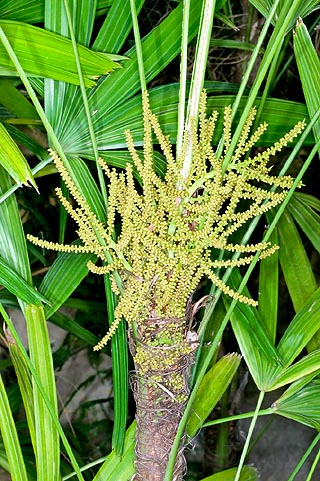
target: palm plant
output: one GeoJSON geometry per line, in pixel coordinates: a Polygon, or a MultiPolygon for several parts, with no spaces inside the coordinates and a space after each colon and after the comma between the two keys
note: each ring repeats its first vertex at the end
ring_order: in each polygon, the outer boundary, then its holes
{"type": "MultiPolygon", "coordinates": [[[[264,392],[293,383],[271,410],[318,428],[316,415],[303,414],[296,403],[302,390],[314,396],[318,387],[315,377],[320,369],[317,332],[320,327],[317,314],[318,293],[311,268],[292,218],[299,224],[318,250],[317,237],[305,219],[309,216],[318,227],[317,201],[302,194],[291,197],[318,148],[319,133],[316,55],[304,23],[298,23],[293,41],[307,106],[267,98],[276,74],[285,33],[291,30],[299,16],[309,14],[319,2],[251,2],[267,19],[237,95],[232,97],[234,86],[223,85],[228,95],[219,95],[216,82],[207,82],[207,110],[218,110],[220,115],[206,120],[204,99],[200,117],[200,141],[196,141],[196,120],[214,8],[222,19],[225,2],[204,2],[201,27],[199,1],[181,3],[138,45],[117,57],[131,28],[130,3],[122,2],[44,2],[34,2],[17,13],[15,4],[5,15],[14,21],[0,20],[0,36],[7,55],[1,69],[10,79],[2,81],[2,90],[16,101],[5,104],[11,114],[38,128],[45,126],[50,147],[59,154],[48,154],[38,143],[6,122],[2,129],[1,283],[16,296],[27,321],[30,358],[25,351],[5,310],[1,311],[11,331],[6,337],[20,386],[36,460],[36,469],[24,462],[5,390],[1,384],[2,437],[12,479],[47,479],[59,479],[59,434],[79,479],[84,479],[57,417],[57,405],[50,344],[45,319],[52,318],[99,258],[110,267],[95,267],[104,277],[114,370],[115,421],[112,452],[96,475],[95,480],[128,479],[133,475],[134,424],[125,434],[127,405],[128,367],[125,317],[130,323],[131,347],[137,369],[138,457],[136,479],[182,479],[184,462],[181,452],[184,436],[194,436],[231,381],[239,365],[239,356],[227,355],[214,364],[219,342],[229,319],[249,369],[261,394],[252,425],[258,415],[264,392]],[[45,176],[53,156],[66,184],[81,207],[79,211],[68,206],[66,185],[58,192],[63,204],[78,221],[83,247],[78,243],[57,257],[36,291],[32,286],[30,265],[10,175],[16,183],[35,183],[34,174],[45,176]],[[268,181],[284,192],[259,189],[247,182],[258,175],[261,182],[268,182],[267,155],[240,160],[240,145],[244,150],[254,103],[258,106],[257,117],[272,125],[259,144],[270,146],[305,117],[311,119],[279,176],[268,181]],[[150,89],[142,110],[138,84],[150,81],[180,52],[181,27],[183,23],[183,57],[185,65],[187,42],[200,32],[184,136],[185,66],[180,87],[176,84],[150,89]],[[214,301],[206,305],[197,333],[176,319],[185,318],[187,300],[204,272],[213,281],[210,293],[214,301]],[[279,259],[297,313],[277,346],[275,342],[277,327],[277,267],[279,259]],[[168,403],[177,404],[165,436],[168,441],[164,464],[145,465],[164,441],[162,437],[149,452],[151,431],[142,421],[152,419],[158,430],[168,403]],[[280,252],[262,261],[259,281],[261,286],[258,310],[245,287],[249,276],[263,249],[270,254],[269,240],[276,241],[277,230],[280,252]],[[282,208],[269,214],[269,228],[261,244],[246,247],[262,212],[284,200],[282,208]],[[294,183],[284,175],[301,146],[312,145],[317,142],[294,183]],[[245,85],[271,24],[275,25],[250,92],[245,85]],[[32,171],[9,135],[32,150],[40,162],[32,171]],[[228,210],[228,196],[215,199],[213,193],[219,184],[218,176],[226,178],[226,191],[235,190],[228,210]],[[234,212],[243,195],[252,200],[240,209],[251,211],[242,222],[234,212]],[[174,273],[172,258],[179,255],[182,269],[190,268],[190,281],[183,285],[186,272],[174,273]],[[62,63],[52,44],[75,56],[75,64],[62,63]],[[34,105],[27,102],[12,76],[17,70],[34,105]],[[102,8],[110,9],[99,30],[94,30],[96,18],[102,8]],[[160,273],[151,264],[160,259],[164,249],[169,253],[160,273]],[[122,219],[123,230],[117,239],[114,221],[116,212],[122,219]],[[177,163],[165,137],[168,133],[177,145],[177,163]],[[159,372],[160,359],[171,352],[166,372],[159,372]],[[32,19],[44,22],[44,29],[18,23],[32,19]],[[100,68],[113,71],[92,86],[93,76],[101,74],[100,68]],[[197,347],[196,365],[191,380],[187,372],[197,347]],[[293,361],[307,344],[309,353],[292,366],[293,361]],[[172,301],[176,287],[181,286],[180,306],[172,301]],[[227,311],[222,321],[211,315],[217,308],[227,311]],[[292,248],[300,258],[296,264],[288,263],[292,248]],[[215,325],[209,351],[203,342],[215,325]],[[150,419],[145,401],[156,402],[150,419]],[[216,151],[210,145],[215,122],[214,145],[222,138],[216,151]],[[96,161],[98,184],[92,174],[92,159],[96,161]],[[237,267],[251,263],[243,278],[237,267]],[[126,176],[110,170],[109,166],[126,169],[126,176]],[[206,256],[200,267],[189,262],[198,262],[200,252],[206,256]],[[163,152],[153,151],[152,142],[160,143],[163,152]],[[106,187],[101,168],[105,170],[109,179],[106,187]],[[207,215],[218,208],[218,218],[207,215]],[[289,104],[292,118],[284,116],[289,104]],[[92,49],[114,54],[93,54],[92,49]],[[203,394],[210,386],[211,394],[205,399],[203,394]],[[247,254],[243,259],[228,252],[247,254]],[[118,202],[129,192],[126,204],[118,202]],[[233,110],[221,113],[231,103],[233,110]],[[160,243],[151,240],[153,231],[160,243]],[[15,34],[21,45],[15,48],[15,34]],[[43,112],[38,96],[45,102],[43,112]],[[236,227],[246,227],[237,235],[236,227]],[[207,171],[207,158],[213,167],[207,171]],[[90,238],[82,236],[89,228],[90,238]],[[125,129],[132,133],[125,140],[125,129]],[[158,138],[152,140],[151,128],[158,138]],[[32,76],[46,77],[44,82],[32,76]],[[150,321],[140,323],[139,316],[150,321]],[[233,300],[221,295],[232,294],[233,300]],[[260,89],[266,75],[265,88],[260,89]],[[76,45],[91,46],[91,50],[76,45]]],[[[237,470],[223,473],[224,479],[256,479],[255,470],[243,467],[246,448],[237,470]]],[[[69,321],[67,328],[91,345],[97,344],[95,336],[69,321]]],[[[59,243],[64,243],[66,215],[60,214],[59,243]]],[[[287,140],[294,141],[295,129],[287,140]]],[[[138,12],[144,3],[136,1],[138,12]]]]}

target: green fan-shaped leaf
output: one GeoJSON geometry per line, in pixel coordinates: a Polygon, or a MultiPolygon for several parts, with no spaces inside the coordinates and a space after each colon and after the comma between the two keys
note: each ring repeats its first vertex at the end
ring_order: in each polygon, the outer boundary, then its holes
{"type": "Polygon", "coordinates": [[[0,284],[7,288],[11,292],[24,302],[37,305],[41,305],[42,302],[49,304],[49,302],[26,281],[22,277],[19,273],[0,257],[0,284]]]}
{"type": "MultiPolygon", "coordinates": [[[[123,321],[111,341],[112,358],[114,382],[114,424],[112,440],[112,445],[118,455],[122,453],[127,417],[128,393],[128,361],[125,323],[123,321]]],[[[45,86],[46,112],[57,134],[69,129],[67,112],[82,104],[83,100],[77,87],[46,79],[45,86]]],[[[81,159],[77,158],[69,158],[70,164],[69,172],[86,200],[100,220],[105,221],[106,215],[101,196],[89,171],[81,159]]],[[[89,44],[93,26],[94,15],[92,15],[96,7],[95,0],[80,0],[70,6],[71,23],[77,41],[85,45],[89,44]],[[83,16],[90,19],[84,26],[82,20],[83,16]]],[[[102,27],[102,31],[108,30],[108,23],[112,17],[112,32],[109,24],[109,35],[107,34],[110,46],[117,36],[117,42],[123,42],[126,37],[120,37],[122,26],[121,19],[130,26],[131,20],[129,3],[122,0],[115,3],[102,27]]],[[[47,2],[46,13],[46,27],[62,35],[69,35],[69,29],[65,22],[63,0],[59,0],[54,3],[53,9],[51,2],[47,2]]],[[[116,299],[112,291],[108,277],[106,275],[105,282],[109,325],[114,321],[114,311],[116,299]]],[[[82,118],[83,124],[88,130],[88,118],[82,118]]],[[[90,153],[93,153],[92,145],[92,137],[90,136],[89,145],[90,153]]],[[[103,50],[107,50],[105,44],[103,50]]]]}
{"type": "MultiPolygon", "coordinates": [[[[230,468],[232,469],[225,470],[202,479],[201,481],[234,481],[237,472],[237,468],[230,468]]],[[[240,476],[239,481],[255,481],[259,479],[259,475],[258,471],[254,468],[250,466],[244,466],[241,471],[241,475],[240,476]]]]}
{"type": "Polygon", "coordinates": [[[3,443],[0,443],[0,465],[4,470],[8,472],[10,471],[10,467],[8,461],[3,443]]]}
{"type": "Polygon", "coordinates": [[[34,120],[39,120],[39,118],[35,108],[27,99],[20,90],[15,87],[13,82],[7,79],[0,78],[0,102],[12,115],[21,119],[26,119],[27,124],[27,119],[34,120]]]}
{"type": "Polygon", "coordinates": [[[320,199],[318,199],[314,196],[309,194],[299,192],[295,192],[293,196],[293,198],[297,199],[300,202],[306,205],[307,205],[318,212],[320,212],[320,199]]]}
{"type": "Polygon", "coordinates": [[[268,362],[263,352],[259,348],[257,344],[248,330],[244,325],[247,321],[243,321],[243,313],[237,311],[237,305],[236,307],[231,315],[231,319],[232,327],[234,332],[242,354],[245,360],[253,379],[259,390],[265,390],[273,378],[273,374],[276,367],[273,363],[268,362]]]}
{"type": "Polygon", "coordinates": [[[4,444],[9,465],[9,469],[12,481],[28,481],[27,473],[19,441],[15,424],[11,410],[8,398],[1,375],[0,378],[0,427],[2,438],[4,444]]]}
{"type": "MultiPolygon", "coordinates": [[[[78,85],[79,83],[72,45],[69,39],[55,34],[46,30],[30,25],[7,20],[1,20],[0,25],[8,40],[15,52],[23,68],[27,74],[34,76],[51,78],[78,85]]],[[[78,46],[85,82],[87,87],[92,87],[95,83],[96,78],[120,67],[120,64],[109,58],[107,54],[94,52],[79,44],[78,46]]],[[[12,63],[2,43],[0,46],[0,74],[5,75],[15,75],[16,73],[12,63]]]]}
{"type": "MultiPolygon", "coordinates": [[[[28,305],[26,308],[26,322],[28,334],[28,340],[31,360],[37,372],[54,411],[57,417],[58,411],[56,389],[51,348],[47,324],[42,307],[28,305]]],[[[59,434],[53,422],[48,409],[35,381],[33,379],[34,399],[34,413],[36,436],[36,447],[35,454],[37,466],[37,474],[39,479],[57,481],[60,479],[60,461],[59,434]]]]}
{"type": "MultiPolygon", "coordinates": [[[[28,135],[9,123],[6,123],[6,129],[10,135],[14,140],[16,142],[22,145],[28,149],[32,152],[40,159],[47,159],[49,156],[47,150],[34,140],[28,135]]],[[[33,177],[37,177],[36,173],[33,177]]]]}
{"type": "Polygon", "coordinates": [[[268,387],[269,391],[277,389],[283,386],[302,379],[303,377],[318,373],[320,369],[320,350],[312,352],[304,357],[293,365],[286,369],[278,370],[274,375],[272,381],[268,387]]]}
{"type": "MultiPolygon", "coordinates": [[[[179,4],[167,17],[142,40],[143,57],[146,80],[148,82],[154,78],[167,64],[179,54],[181,46],[181,36],[183,5],[179,4]]],[[[130,59],[125,63],[120,75],[120,70],[101,82],[90,100],[93,109],[99,108],[98,117],[105,115],[112,108],[116,105],[121,104],[134,94],[140,90],[140,82],[136,51],[134,47],[124,54],[130,59]]],[[[198,1],[191,1],[189,29],[188,32],[190,41],[197,33],[201,11],[198,1]]]]}
{"type": "Polygon", "coordinates": [[[223,39],[215,38],[210,41],[210,47],[221,48],[227,49],[249,51],[253,51],[256,45],[248,42],[242,42],[237,40],[227,39],[223,39]]]}
{"type": "MultiPolygon", "coordinates": [[[[63,314],[59,311],[50,316],[50,322],[60,327],[77,338],[88,344],[90,346],[94,346],[100,341],[97,337],[85,328],[80,325],[76,320],[71,319],[67,316],[63,314]]],[[[90,302],[86,301],[86,302],[90,309],[90,302]]]]}
{"type": "MultiPolygon", "coordinates": [[[[113,1],[112,5],[104,22],[93,44],[93,49],[100,51],[118,52],[123,45],[132,27],[132,17],[130,7],[130,3],[126,0],[113,1]]],[[[139,0],[135,2],[136,4],[136,10],[138,14],[146,0],[139,0]]]]}
{"type": "Polygon", "coordinates": [[[0,122],[0,161],[1,165],[5,168],[10,175],[18,184],[22,183],[28,185],[28,182],[36,188],[36,184],[28,164],[24,156],[11,137],[3,125],[0,122]]]}
{"type": "MultiPolygon", "coordinates": [[[[134,48],[125,53],[128,58],[123,67],[123,73],[120,77],[113,72],[110,78],[106,78],[100,82],[95,91],[89,94],[90,109],[98,143],[100,149],[99,141],[101,126],[105,126],[111,120],[106,118],[106,113],[125,102],[140,89],[140,84],[136,52],[134,48]]],[[[181,4],[143,40],[144,49],[145,68],[149,81],[179,53],[181,46],[180,38],[181,34],[182,6],[181,4]]],[[[65,152],[81,154],[81,152],[92,152],[91,137],[88,130],[84,106],[77,96],[77,101],[66,103],[63,115],[56,119],[52,124],[65,152]],[[80,138],[84,137],[84,141],[79,142],[79,134],[81,130],[80,138]],[[63,127],[68,124],[68,129],[63,127]]],[[[192,14],[189,29],[191,39],[196,35],[200,14],[200,10],[197,1],[192,0],[192,14]]],[[[113,36],[114,24],[106,23],[103,36],[113,36]]],[[[123,137],[124,129],[121,127],[121,136],[122,146],[126,147],[123,137]]],[[[129,15],[129,4],[122,3],[129,15]]],[[[138,105],[138,116],[141,111],[141,101],[138,105]]],[[[111,141],[108,148],[112,146],[111,141]]],[[[118,42],[123,41],[119,38],[118,42]]],[[[118,144],[115,148],[119,148],[118,144]]]]}
{"type": "MultiPolygon", "coordinates": [[[[247,332],[246,335],[251,337],[255,342],[259,350],[263,353],[266,360],[275,366],[281,364],[281,361],[277,352],[272,342],[270,341],[268,332],[265,325],[261,321],[258,310],[252,306],[244,303],[238,303],[235,309],[236,315],[240,322],[241,319],[241,329],[247,332]]],[[[238,269],[233,269],[229,281],[233,289],[237,290],[241,281],[241,276],[238,269]]],[[[231,303],[230,298],[224,296],[224,302],[228,305],[231,303]]],[[[250,297],[249,291],[246,288],[243,292],[246,296],[250,297]]]]}
{"type": "MultiPolygon", "coordinates": [[[[143,124],[141,112],[141,96],[138,95],[120,105],[116,104],[104,116],[100,116],[100,111],[105,108],[100,104],[106,93],[101,90],[101,98],[96,98],[96,104],[92,111],[92,118],[99,150],[103,151],[126,148],[125,130],[130,129],[136,145],[143,145],[143,124]]],[[[256,144],[260,146],[269,146],[280,139],[284,135],[298,122],[308,118],[308,112],[305,106],[296,102],[277,99],[268,99],[265,103],[261,122],[268,123],[268,129],[256,144]]],[[[174,143],[176,139],[177,119],[178,85],[158,87],[149,92],[152,111],[156,114],[165,134],[170,136],[170,140],[174,143]]],[[[81,108],[76,111],[76,121],[70,118],[68,129],[59,129],[64,150],[70,154],[87,156],[92,154],[91,139],[84,118],[84,113],[81,108]]],[[[218,144],[223,128],[223,112],[225,107],[230,105],[235,101],[235,96],[229,95],[217,95],[208,97],[208,112],[218,111],[219,115],[213,139],[214,144],[218,144]]],[[[234,122],[240,121],[241,113],[247,102],[247,97],[243,96],[234,122]]],[[[310,145],[314,143],[313,135],[309,135],[304,145],[310,145]]],[[[258,108],[260,101],[258,97],[256,104],[258,108]]]]}
{"type": "Polygon", "coordinates": [[[43,21],[44,11],[44,0],[9,0],[0,3],[0,18],[2,19],[19,21],[27,23],[39,23],[43,21]]]}
{"type": "Polygon", "coordinates": [[[19,349],[9,334],[9,330],[6,334],[6,341],[8,345],[9,349],[10,356],[15,370],[19,385],[20,390],[27,419],[29,432],[34,450],[36,450],[36,440],[34,411],[34,400],[33,395],[31,375],[27,365],[19,349]]]}
{"type": "Polygon", "coordinates": [[[315,378],[317,377],[317,372],[314,372],[302,378],[297,381],[293,382],[281,395],[280,399],[282,400],[280,401],[284,401],[293,397],[307,385],[315,378]]]}
{"type": "MultiPolygon", "coordinates": [[[[74,455],[58,419],[57,410],[55,384],[51,355],[51,348],[49,338],[47,332],[47,324],[43,314],[43,309],[29,304],[26,308],[26,317],[29,340],[31,362],[25,348],[22,343],[12,322],[1,304],[0,305],[0,311],[26,363],[31,373],[32,378],[35,406],[35,419],[36,431],[39,433],[37,441],[39,444],[41,453],[44,454],[45,445],[53,452],[46,454],[42,462],[40,454],[40,462],[44,464],[38,472],[38,479],[51,479],[56,480],[58,475],[58,467],[60,459],[60,451],[58,447],[59,438],[59,434],[71,463],[77,474],[79,481],[84,481],[84,479],[74,455]],[[48,424],[48,443],[45,437],[45,431],[41,431],[41,426],[48,424]],[[37,414],[42,412],[43,418],[39,419],[37,414]],[[54,478],[50,477],[54,472],[54,478]]],[[[33,481],[34,477],[30,477],[30,481],[33,481]]]]}
{"type": "Polygon", "coordinates": [[[305,304],[295,316],[283,335],[278,345],[278,352],[283,362],[287,367],[300,353],[320,327],[320,288],[318,288],[313,295],[309,297],[305,304]]]}
{"type": "Polygon", "coordinates": [[[287,208],[279,220],[278,224],[279,242],[280,249],[279,254],[280,263],[291,298],[297,313],[317,288],[317,284],[313,274],[311,265],[307,256],[300,236],[294,224],[292,217],[287,208]]]}
{"type": "Polygon", "coordinates": [[[235,308],[231,316],[232,326],[241,350],[250,371],[259,389],[266,391],[270,391],[287,384],[316,371],[320,368],[319,362],[320,356],[319,350],[308,355],[292,365],[293,362],[315,333],[319,328],[319,300],[320,290],[319,288],[298,313],[288,327],[275,350],[280,361],[276,364],[268,359],[258,344],[255,337],[249,331],[243,318],[242,305],[238,304],[235,308]]]}
{"type": "MultiPolygon", "coordinates": [[[[81,100],[80,90],[77,86],[55,81],[56,80],[46,78],[45,81],[45,89],[44,93],[45,103],[45,112],[57,135],[58,134],[56,126],[59,121],[64,124],[63,128],[67,129],[67,117],[66,113],[71,105],[78,104],[81,100]]],[[[95,0],[81,1],[72,2],[69,7],[73,29],[76,41],[80,44],[88,47],[92,33],[94,16],[96,5],[95,0]],[[86,17],[86,22],[81,21],[86,17]]],[[[69,24],[66,20],[65,6],[63,0],[57,0],[53,2],[45,0],[45,28],[51,32],[64,37],[70,38],[69,24]]],[[[82,60],[81,65],[82,73],[85,77],[82,60]]],[[[75,54],[73,50],[73,60],[75,63],[75,54]]]]}
{"type": "MultiPolygon", "coordinates": [[[[42,23],[44,20],[44,6],[45,0],[7,0],[4,2],[0,2],[0,18],[11,20],[19,21],[32,24],[42,23]]],[[[97,10],[101,15],[113,2],[113,0],[97,0],[97,10]]]]}
{"type": "Polygon", "coordinates": [[[313,199],[310,199],[311,196],[306,197],[306,194],[299,195],[295,194],[291,199],[288,205],[288,209],[290,213],[295,221],[300,227],[305,234],[313,245],[316,250],[320,253],[320,216],[314,210],[313,203],[319,204],[319,200],[314,197],[313,199]]]}
{"type": "MultiPolygon", "coordinates": [[[[268,333],[270,341],[274,344],[276,336],[277,321],[278,313],[278,285],[279,279],[278,256],[278,250],[272,255],[265,258],[260,261],[259,282],[259,299],[258,311],[261,319],[268,333]]],[[[277,231],[276,229],[271,233],[270,242],[274,245],[278,245],[278,238],[277,231]]]]}
{"type": "Polygon", "coordinates": [[[58,309],[59,309],[64,302],[73,292],[83,279],[88,273],[87,262],[95,259],[95,256],[91,254],[71,253],[61,253],[57,258],[45,276],[38,290],[50,301],[51,305],[46,307],[45,311],[47,319],[58,309]]]}
{"type": "MultiPolygon", "coordinates": [[[[300,78],[310,118],[313,117],[320,105],[320,91],[319,87],[320,83],[320,61],[317,52],[312,43],[312,41],[306,27],[301,18],[300,18],[297,24],[294,36],[294,51],[300,78]]],[[[320,120],[318,120],[314,126],[313,129],[316,141],[320,140],[320,120]]]]}
{"type": "Polygon", "coordinates": [[[191,413],[187,425],[187,432],[190,437],[193,437],[201,427],[203,423],[220,399],[230,383],[238,368],[240,363],[240,356],[236,354],[229,354],[220,359],[205,375],[200,386],[193,404],[191,413]]]}
{"type": "Polygon", "coordinates": [[[123,453],[121,457],[119,456],[113,451],[109,454],[106,460],[92,481],[126,481],[132,478],[134,471],[134,452],[135,438],[136,424],[134,421],[128,429],[127,428],[124,444],[123,453]]]}
{"type": "MultiPolygon", "coordinates": [[[[292,18],[290,26],[290,30],[292,28],[299,17],[305,17],[315,10],[319,8],[319,0],[304,0],[296,3],[295,8],[291,15],[292,18]]],[[[250,0],[250,3],[258,9],[263,16],[267,17],[271,9],[274,4],[274,0],[250,0]]],[[[285,13],[288,14],[293,2],[289,2],[285,0],[280,0],[275,16],[274,24],[278,18],[281,11],[285,9],[285,13]]]]}
{"type": "MultiPolygon", "coordinates": [[[[99,149],[106,150],[106,147],[101,147],[100,140],[101,136],[100,132],[101,126],[106,126],[109,121],[106,117],[106,113],[127,102],[140,88],[136,50],[133,48],[126,53],[128,60],[124,63],[122,76],[116,75],[115,71],[109,76],[102,80],[94,91],[89,93],[89,103],[93,121],[99,149]]],[[[181,47],[181,36],[182,4],[180,4],[149,34],[142,41],[143,45],[144,65],[147,81],[151,80],[174,58],[178,55],[181,47]]],[[[82,145],[86,144],[86,151],[91,150],[91,141],[86,123],[82,123],[85,119],[84,107],[78,104],[70,109],[69,116],[68,130],[61,131],[60,138],[66,152],[83,151],[82,145]],[[81,136],[85,136],[85,142],[81,141],[81,136]]],[[[197,1],[192,0],[191,5],[189,32],[189,39],[193,38],[197,32],[201,10],[197,1]]],[[[122,147],[126,147],[123,134],[124,130],[121,125],[121,141],[122,147]]],[[[137,105],[141,113],[141,103],[137,102],[137,105]]],[[[107,148],[112,149],[112,144],[108,141],[109,145],[107,148]]],[[[119,148],[120,143],[118,139],[117,146],[113,148],[119,148]]],[[[131,128],[130,124],[125,128],[131,128]]]]}
{"type": "Polygon", "coordinates": [[[272,407],[275,413],[296,421],[316,429],[320,432],[320,406],[319,402],[320,394],[320,380],[318,377],[288,397],[286,393],[273,403],[272,407]]]}
{"type": "MultiPolygon", "coordinates": [[[[61,137],[61,133],[69,129],[70,115],[70,111],[74,114],[79,106],[83,104],[82,98],[80,90],[77,86],[55,81],[52,79],[45,79],[44,84],[45,113],[59,139],[61,137]]],[[[97,5],[95,0],[78,0],[80,1],[70,3],[69,6],[72,27],[75,39],[81,45],[89,46],[91,38],[95,11],[97,5]],[[83,18],[86,18],[86,22],[83,22],[83,18]]],[[[53,1],[45,0],[45,28],[50,31],[62,36],[70,38],[70,29],[66,18],[64,0],[59,0],[53,1]]],[[[88,129],[88,123],[85,115],[81,121],[88,129]]],[[[80,60],[82,74],[84,75],[83,62],[80,60]]],[[[75,52],[73,52],[73,57],[75,62],[75,52]]]]}
{"type": "MultiPolygon", "coordinates": [[[[320,205],[319,200],[312,196],[305,194],[295,193],[288,205],[288,210],[292,217],[302,230],[318,252],[320,252],[320,216],[314,210],[320,210],[320,205]]],[[[308,350],[311,351],[320,348],[320,331],[318,331],[311,340],[308,345],[308,350]]]]}
{"type": "MultiPolygon", "coordinates": [[[[125,320],[123,319],[116,331],[111,340],[111,345],[113,372],[114,396],[114,424],[112,436],[112,447],[118,455],[121,455],[124,448],[126,424],[127,424],[128,400],[128,352],[126,326],[125,320]]],[[[117,302],[117,297],[112,291],[110,278],[107,274],[105,277],[105,286],[107,306],[108,316],[108,325],[111,326],[115,319],[114,313],[117,302]]]]}
{"type": "MultiPolygon", "coordinates": [[[[24,278],[31,286],[32,280],[26,245],[26,243],[16,199],[13,195],[12,195],[0,204],[0,254],[3,260],[24,278]]],[[[11,188],[12,184],[9,174],[0,166],[0,194],[7,192],[11,188]]]]}

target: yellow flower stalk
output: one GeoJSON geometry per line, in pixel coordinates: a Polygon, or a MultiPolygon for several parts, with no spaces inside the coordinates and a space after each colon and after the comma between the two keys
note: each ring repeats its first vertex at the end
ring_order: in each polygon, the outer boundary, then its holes
{"type": "MultiPolygon", "coordinates": [[[[143,97],[143,114],[145,131],[143,159],[136,150],[131,134],[127,131],[126,136],[133,163],[142,179],[142,189],[136,186],[132,165],[128,164],[125,173],[110,169],[103,160],[99,161],[109,181],[108,221],[106,226],[99,221],[77,189],[59,157],[51,152],[57,168],[79,207],[75,208],[64,198],[61,190],[57,188],[57,195],[68,212],[78,225],[78,234],[84,245],[78,246],[61,245],[28,236],[29,240],[45,248],[69,252],[92,252],[105,264],[99,267],[89,261],[88,268],[96,274],[111,273],[117,269],[122,277],[125,288],[116,310],[116,320],[111,330],[94,349],[100,349],[108,341],[123,316],[129,324],[138,323],[152,311],[156,316],[184,316],[188,299],[193,293],[202,277],[206,276],[224,292],[240,301],[255,305],[255,301],[235,292],[220,280],[215,273],[218,268],[241,266],[249,263],[257,251],[264,257],[273,253],[277,247],[262,243],[250,246],[234,245],[230,240],[231,235],[252,218],[263,213],[282,202],[293,181],[290,176],[280,177],[272,176],[267,164],[270,158],[282,149],[302,131],[304,124],[300,122],[273,146],[252,158],[244,157],[267,128],[264,122],[250,137],[250,129],[255,117],[254,108],[250,113],[227,170],[223,173],[222,168],[224,157],[217,158],[211,143],[217,117],[216,111],[207,119],[206,112],[206,95],[203,91],[200,102],[199,134],[193,122],[190,135],[185,135],[181,158],[175,161],[170,142],[163,134],[157,118],[151,113],[147,92],[143,97]],[[167,161],[167,170],[164,180],[158,177],[153,168],[152,130],[154,132],[167,161]],[[187,178],[182,178],[183,152],[191,140],[193,155],[192,168],[187,178]],[[234,260],[226,259],[219,260],[212,258],[213,249],[242,253],[242,257],[234,260]],[[117,213],[121,220],[121,230],[116,242],[112,237],[117,213]],[[106,265],[106,249],[111,255],[113,263],[106,265]],[[271,191],[269,185],[277,188],[271,191]]],[[[227,106],[224,113],[225,153],[231,140],[231,110],[227,106]]]]}

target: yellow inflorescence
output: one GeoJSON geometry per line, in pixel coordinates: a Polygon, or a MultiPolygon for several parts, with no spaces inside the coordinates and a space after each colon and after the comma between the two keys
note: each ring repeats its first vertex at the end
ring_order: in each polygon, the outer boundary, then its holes
{"type": "MultiPolygon", "coordinates": [[[[231,108],[226,108],[224,114],[224,155],[218,159],[211,143],[217,117],[216,111],[207,119],[206,112],[206,93],[201,95],[198,134],[195,122],[191,123],[191,131],[185,134],[181,158],[175,161],[169,140],[163,133],[156,116],[151,113],[147,92],[143,95],[144,137],[143,159],[135,148],[130,132],[126,132],[127,144],[134,166],[142,180],[142,187],[136,187],[132,166],[128,165],[125,172],[118,173],[115,169],[111,169],[100,159],[100,164],[109,180],[108,218],[106,227],[98,220],[80,193],[57,155],[51,152],[58,170],[79,207],[75,209],[63,196],[62,191],[58,190],[60,200],[79,226],[78,233],[83,246],[64,246],[39,240],[29,235],[30,240],[43,247],[70,252],[90,252],[97,255],[102,265],[97,267],[91,260],[88,264],[89,269],[98,274],[111,273],[116,270],[120,273],[124,287],[115,312],[115,320],[106,336],[95,348],[100,349],[113,335],[122,317],[130,323],[140,324],[151,315],[161,317],[183,317],[188,299],[204,275],[210,278],[214,284],[229,296],[252,305],[257,304],[253,300],[237,293],[224,283],[216,273],[217,269],[248,264],[257,252],[261,258],[273,253],[278,248],[262,242],[245,246],[231,243],[230,236],[250,220],[282,202],[293,182],[290,176],[278,177],[269,175],[268,160],[296,137],[303,130],[303,123],[299,123],[273,146],[252,158],[245,156],[266,129],[266,124],[261,124],[254,133],[250,134],[256,111],[251,109],[237,145],[226,170],[222,168],[227,151],[231,144],[231,108]],[[153,158],[152,130],[156,136],[167,161],[167,171],[163,180],[154,171],[153,158]],[[192,141],[193,164],[187,178],[182,178],[181,173],[187,144],[192,141]],[[226,253],[237,252],[246,256],[234,259],[212,259],[213,249],[224,249],[226,253]],[[116,230],[119,234],[117,240],[113,240],[115,224],[121,222],[116,230]],[[268,185],[275,186],[271,191],[268,185]]],[[[118,288],[112,278],[113,289],[118,292],[118,288]]]]}

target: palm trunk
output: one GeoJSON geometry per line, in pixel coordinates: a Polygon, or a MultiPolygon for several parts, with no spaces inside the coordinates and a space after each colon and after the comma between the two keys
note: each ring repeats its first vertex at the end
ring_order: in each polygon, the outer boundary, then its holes
{"type": "MultiPolygon", "coordinates": [[[[133,352],[136,370],[132,380],[132,386],[136,403],[136,413],[137,429],[135,450],[136,454],[136,468],[135,481],[163,481],[171,448],[187,401],[189,392],[188,383],[190,367],[193,361],[193,348],[185,328],[188,324],[185,318],[179,319],[149,318],[143,323],[143,327],[139,329],[133,352]]],[[[173,481],[183,481],[186,466],[183,441],[175,463],[173,481]]]]}

